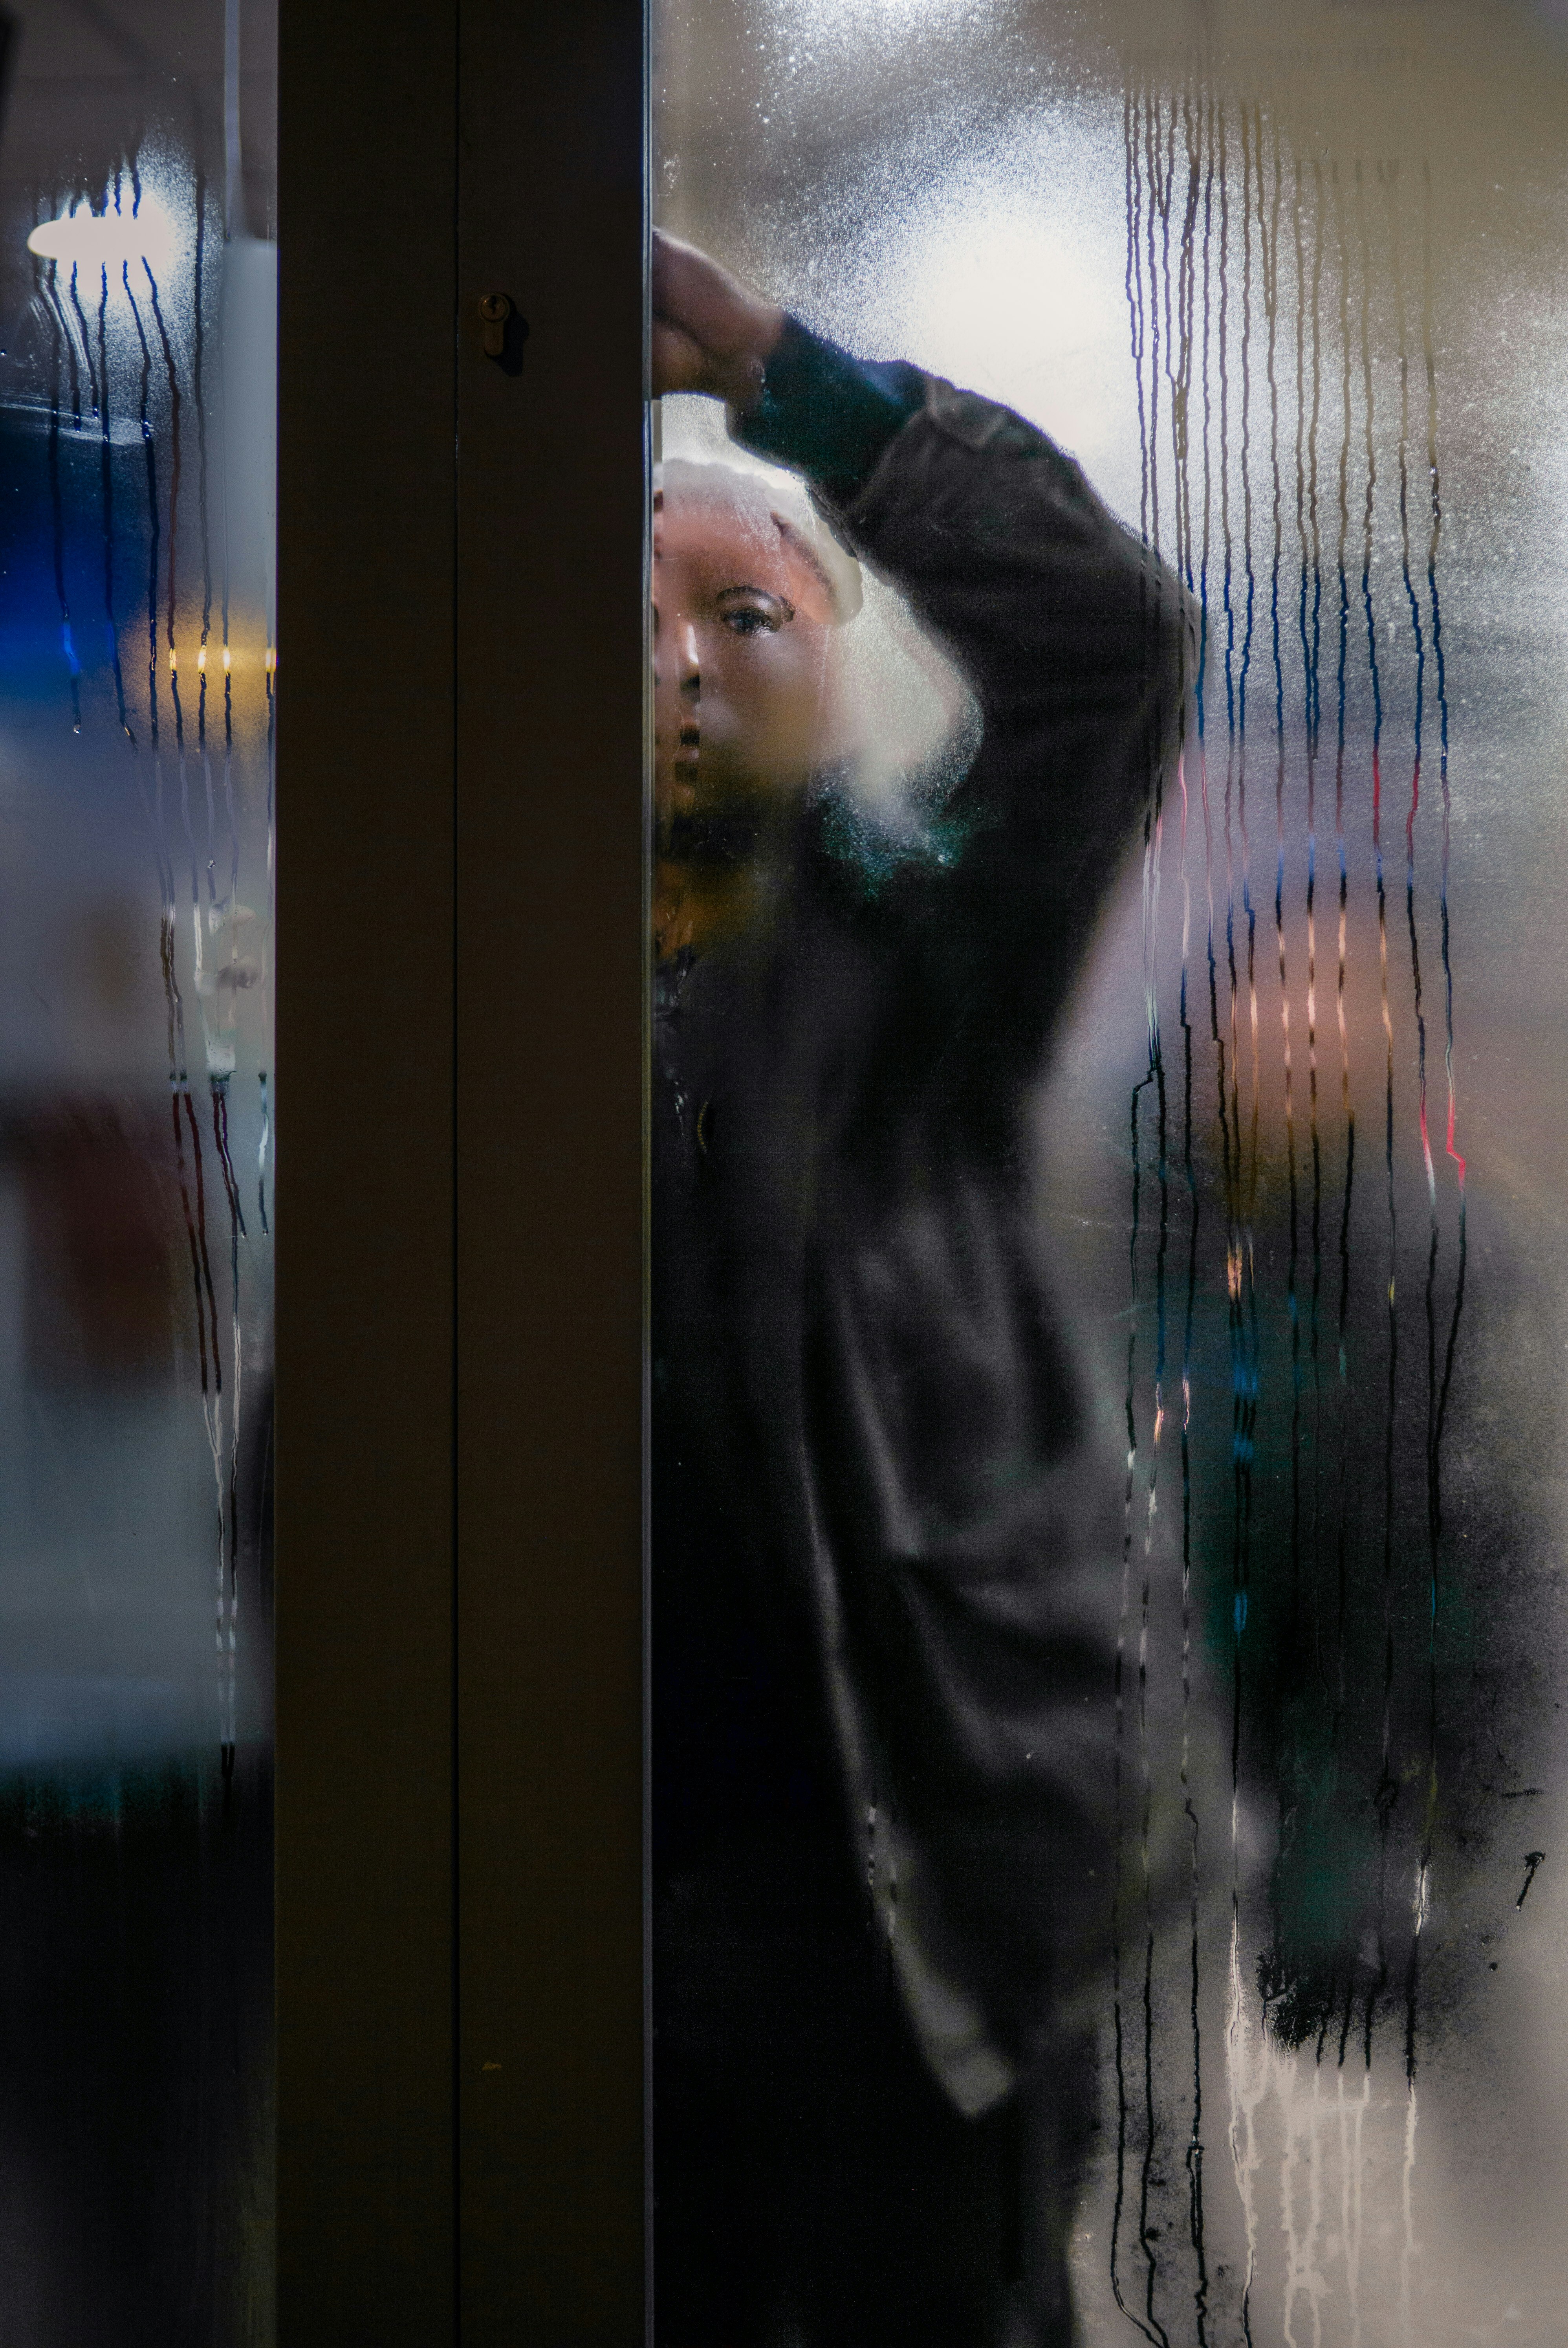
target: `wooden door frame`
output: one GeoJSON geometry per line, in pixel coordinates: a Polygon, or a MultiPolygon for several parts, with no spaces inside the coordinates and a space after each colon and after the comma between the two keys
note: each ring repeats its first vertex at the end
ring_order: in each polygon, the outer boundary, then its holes
{"type": "Polygon", "coordinates": [[[644,2324],[641,1676],[643,1369],[642,592],[646,41],[639,0],[585,0],[570,11],[500,0],[282,0],[278,717],[278,2315],[282,2343],[625,2341],[644,2324]],[[477,304],[505,291],[528,322],[519,373],[484,355],[477,304]]]}

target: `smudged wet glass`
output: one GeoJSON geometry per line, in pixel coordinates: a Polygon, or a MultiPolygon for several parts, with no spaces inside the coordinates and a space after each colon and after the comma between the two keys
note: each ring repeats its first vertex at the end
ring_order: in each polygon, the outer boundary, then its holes
{"type": "Polygon", "coordinates": [[[23,2340],[258,2342],[271,2337],[271,1031],[274,252],[272,238],[273,20],[247,0],[128,8],[38,5],[10,26],[0,139],[0,1869],[7,1885],[0,2131],[8,2185],[0,2228],[7,2322],[23,2340]]]}
{"type": "MultiPolygon", "coordinates": [[[[1112,1465],[1114,1636],[1103,1675],[1115,1823],[1102,1853],[1112,1936],[1073,2094],[1099,2104],[1070,2260],[1085,2338],[1328,2343],[1553,2339],[1563,2285],[1556,2220],[1568,2065],[1556,1994],[1558,1386],[1565,1328],[1554,1045],[1564,1007],[1559,877],[1565,555],[1556,383],[1568,320],[1557,231],[1568,167],[1562,25],[1544,8],[1093,10],[793,0],[764,14],[671,0],[655,11],[655,216],[860,359],[906,359],[1017,411],[1061,446],[1190,600],[1179,727],[1104,878],[1109,900],[1029,1112],[1034,1227],[1112,1465]]],[[[977,753],[964,645],[933,644],[871,557],[843,641],[833,754],[856,778],[842,822],[938,821],[977,753]]],[[[664,399],[661,455],[745,465],[712,400],[664,399]]],[[[719,1966],[727,1928],[711,1917],[667,1966],[719,1966]]],[[[803,510],[799,484],[774,473],[780,510],[803,510]]]]}

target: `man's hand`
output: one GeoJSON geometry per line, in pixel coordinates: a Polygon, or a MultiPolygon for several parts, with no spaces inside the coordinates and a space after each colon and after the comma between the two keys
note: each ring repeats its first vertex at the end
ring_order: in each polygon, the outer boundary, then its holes
{"type": "Polygon", "coordinates": [[[757,296],[707,255],[655,230],[651,241],[651,388],[653,396],[692,391],[716,396],[740,410],[753,406],[761,393],[765,362],[783,331],[784,311],[757,296]]]}

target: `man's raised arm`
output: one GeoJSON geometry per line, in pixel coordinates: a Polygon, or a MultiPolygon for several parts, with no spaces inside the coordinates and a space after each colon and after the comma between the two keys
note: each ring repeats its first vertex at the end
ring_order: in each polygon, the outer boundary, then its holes
{"type": "MultiPolygon", "coordinates": [[[[917,615],[953,654],[977,692],[985,726],[980,749],[948,809],[963,846],[943,883],[949,942],[961,947],[960,1006],[982,1033],[999,1001],[1059,1001],[1122,850],[1177,747],[1183,689],[1192,665],[1189,605],[1173,574],[1108,511],[1077,465],[1040,429],[1001,406],[902,363],[863,362],[817,336],[692,248],[656,236],[653,261],[653,389],[704,391],[729,402],[733,437],[753,451],[804,474],[840,534],[902,591],[917,615]]],[[[1009,1029],[1020,1047],[1032,1023],[1026,1016],[1009,1029]]]]}

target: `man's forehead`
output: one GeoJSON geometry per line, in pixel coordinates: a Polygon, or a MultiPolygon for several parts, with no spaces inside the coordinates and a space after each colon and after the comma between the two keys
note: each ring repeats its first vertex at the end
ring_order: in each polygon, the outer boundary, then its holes
{"type": "Polygon", "coordinates": [[[682,485],[665,488],[655,516],[655,552],[695,563],[723,564],[735,559],[782,572],[785,561],[784,536],[764,499],[735,496],[705,486],[694,490],[682,485]]]}
{"type": "Polygon", "coordinates": [[[837,593],[829,574],[800,529],[774,509],[766,486],[728,468],[680,464],[668,467],[655,491],[653,551],[656,566],[679,572],[698,593],[720,594],[728,587],[750,585],[779,595],[792,604],[801,619],[832,626],[842,616],[837,593]]]}
{"type": "Polygon", "coordinates": [[[837,579],[817,551],[813,531],[777,509],[770,482],[733,467],[676,459],[663,466],[655,477],[653,550],[655,563],[677,567],[700,592],[720,593],[726,586],[753,585],[781,595],[794,605],[798,618],[834,626],[860,608],[859,580],[855,565],[845,558],[848,579],[837,579]]]}

